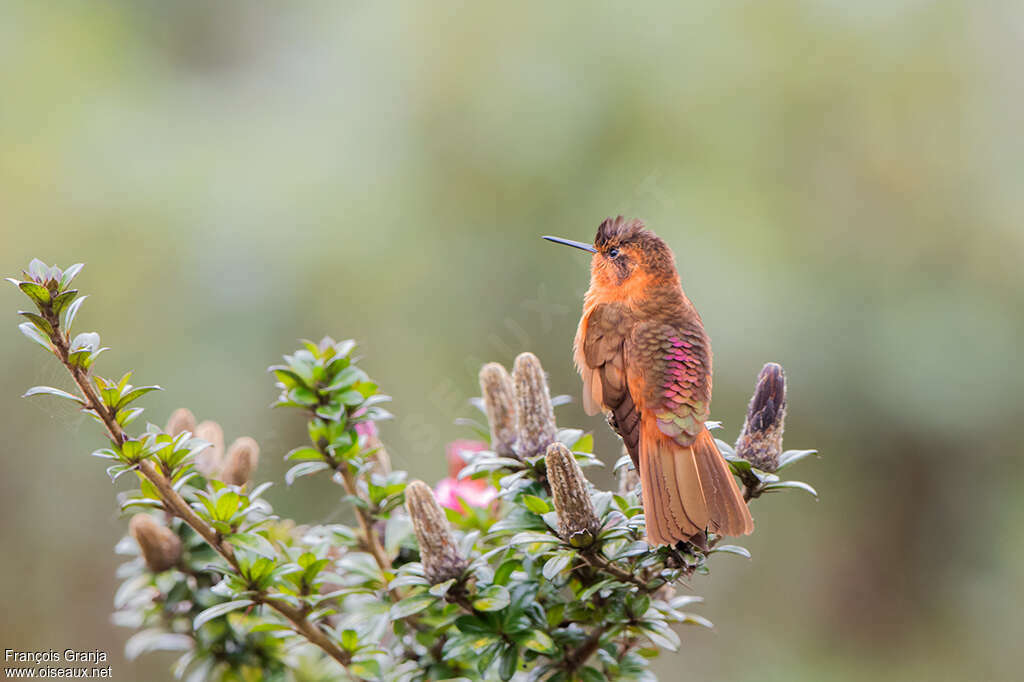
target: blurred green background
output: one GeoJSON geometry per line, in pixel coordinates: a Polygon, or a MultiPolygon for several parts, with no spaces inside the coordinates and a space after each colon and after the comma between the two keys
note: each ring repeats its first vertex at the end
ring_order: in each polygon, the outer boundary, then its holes
{"type": "MultiPolygon", "coordinates": [[[[466,432],[452,423],[475,392],[478,365],[531,349],[543,359],[556,392],[579,395],[569,349],[587,276],[587,257],[540,241],[542,233],[589,240],[601,219],[620,213],[643,218],[674,247],[686,290],[702,313],[715,349],[715,417],[733,440],[762,362],[781,361],[791,382],[787,446],[819,448],[825,455],[794,470],[823,496],[770,496],[755,505],[754,559],[716,558],[712,576],[692,581],[717,631],[685,630],[683,651],[658,663],[664,680],[1019,680],[1024,511],[1019,440],[1024,378],[1017,351],[1024,328],[1024,136],[1024,96],[1019,77],[1024,11],[1019,2],[744,2],[665,4],[519,3],[485,7],[463,3],[4,2],[0,6],[0,247],[4,274],[16,274],[34,255],[52,264],[88,263],[77,284],[90,295],[77,323],[114,348],[98,364],[109,375],[134,367],[137,380],[168,389],[146,400],[150,420],[161,422],[179,404],[223,423],[229,437],[252,434],[264,447],[260,476],[280,481],[268,496],[280,512],[308,522],[338,518],[338,490],[325,480],[284,488],[281,455],[304,438],[300,419],[267,409],[276,392],[264,368],[303,337],[357,337],[370,372],[393,397],[397,419],[382,430],[396,464],[429,481],[442,476],[444,443],[466,432]]],[[[112,654],[115,680],[168,680],[170,656],[125,662],[120,651],[129,632],[109,624],[117,560],[111,550],[125,529],[101,463],[87,455],[103,441],[91,422],[55,400],[17,398],[30,384],[66,382],[58,368],[17,332],[15,310],[25,304],[12,287],[3,292],[0,490],[0,648],[101,648],[112,654]]],[[[574,404],[560,409],[560,422],[596,430],[605,462],[619,455],[606,426],[574,404]]]]}

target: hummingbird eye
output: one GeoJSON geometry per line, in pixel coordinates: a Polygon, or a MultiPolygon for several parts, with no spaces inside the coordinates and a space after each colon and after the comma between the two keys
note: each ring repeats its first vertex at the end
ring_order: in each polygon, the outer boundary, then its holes
{"type": "Polygon", "coordinates": [[[608,255],[610,258],[614,258],[618,257],[619,253],[620,253],[618,247],[614,247],[608,251],[608,255]]]}

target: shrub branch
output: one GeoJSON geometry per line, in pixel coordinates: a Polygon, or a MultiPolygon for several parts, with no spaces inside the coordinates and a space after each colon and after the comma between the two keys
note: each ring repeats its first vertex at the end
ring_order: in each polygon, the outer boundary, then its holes
{"type": "MultiPolygon", "coordinates": [[[[150,460],[144,459],[138,462],[138,470],[156,487],[166,511],[180,518],[199,535],[238,573],[240,568],[231,545],[224,541],[216,530],[202,520],[174,488],[166,476],[150,460]]],[[[49,337],[58,358],[71,375],[83,398],[86,408],[92,411],[100,418],[113,442],[121,446],[131,438],[117,421],[113,412],[102,401],[89,379],[88,371],[71,363],[69,359],[69,340],[61,333],[58,317],[49,308],[46,317],[54,329],[49,337]]],[[[300,610],[285,602],[262,594],[257,601],[268,606],[290,621],[296,631],[344,667],[350,665],[351,657],[336,644],[322,631],[308,620],[300,610]]]]}

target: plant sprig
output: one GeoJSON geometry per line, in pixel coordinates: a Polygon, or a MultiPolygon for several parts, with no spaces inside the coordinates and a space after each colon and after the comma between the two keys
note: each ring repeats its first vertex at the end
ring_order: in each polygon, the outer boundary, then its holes
{"type": "MultiPolygon", "coordinates": [[[[300,526],[276,516],[263,495],[269,483],[249,487],[258,448],[252,439],[239,439],[227,453],[245,466],[224,466],[221,427],[180,421],[164,429],[150,424],[135,436],[128,429],[144,412],[137,402],[159,385],[133,386],[131,371],[115,380],[96,374],[96,360],[105,350],[97,333],[70,334],[84,297],[70,287],[82,265],[62,270],[33,260],[23,278],[10,280],[35,304],[35,311],[22,311],[21,332],[56,357],[71,375],[75,391],[37,385],[25,393],[68,399],[104,427],[109,443],[92,454],[107,461],[111,480],[133,473],[139,487],[120,496],[121,509],[136,513],[118,551],[134,557],[118,571],[123,583],[115,598],[115,621],[138,630],[125,647],[131,657],[153,650],[183,651],[174,674],[193,679],[336,678],[339,664],[350,678],[364,680],[483,679],[650,680],[649,660],[663,650],[675,650],[682,644],[676,625],[712,626],[708,620],[690,610],[701,598],[676,594],[676,586],[708,572],[714,554],[751,555],[713,535],[673,547],[651,547],[646,541],[641,497],[628,455],[615,466],[621,481],[618,493],[596,490],[583,472],[603,463],[593,452],[594,438],[578,429],[559,428],[543,369],[529,352],[518,357],[512,374],[493,362],[481,370],[482,398],[474,401],[487,423],[465,420],[483,440],[454,452],[446,494],[393,469],[375,424],[392,416],[381,406],[389,399],[357,364],[354,341],[308,341],[271,369],[280,393],[275,405],[299,409],[306,417],[309,442],[288,451],[287,484],[320,472],[330,472],[354,513],[355,525],[300,526]]],[[[817,495],[807,483],[780,479],[779,472],[815,453],[810,450],[781,451],[786,388],[780,366],[764,367],[736,448],[718,441],[749,502],[767,493],[798,490],[817,495]]]]}

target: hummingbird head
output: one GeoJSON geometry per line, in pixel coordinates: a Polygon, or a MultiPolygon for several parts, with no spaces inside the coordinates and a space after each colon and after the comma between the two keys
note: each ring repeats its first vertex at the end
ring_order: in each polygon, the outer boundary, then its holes
{"type": "Polygon", "coordinates": [[[598,289],[643,288],[666,279],[673,280],[677,277],[673,254],[665,242],[646,227],[642,220],[619,217],[603,220],[597,231],[593,245],[555,237],[543,237],[550,241],[574,247],[593,253],[591,264],[591,284],[598,289]]]}

